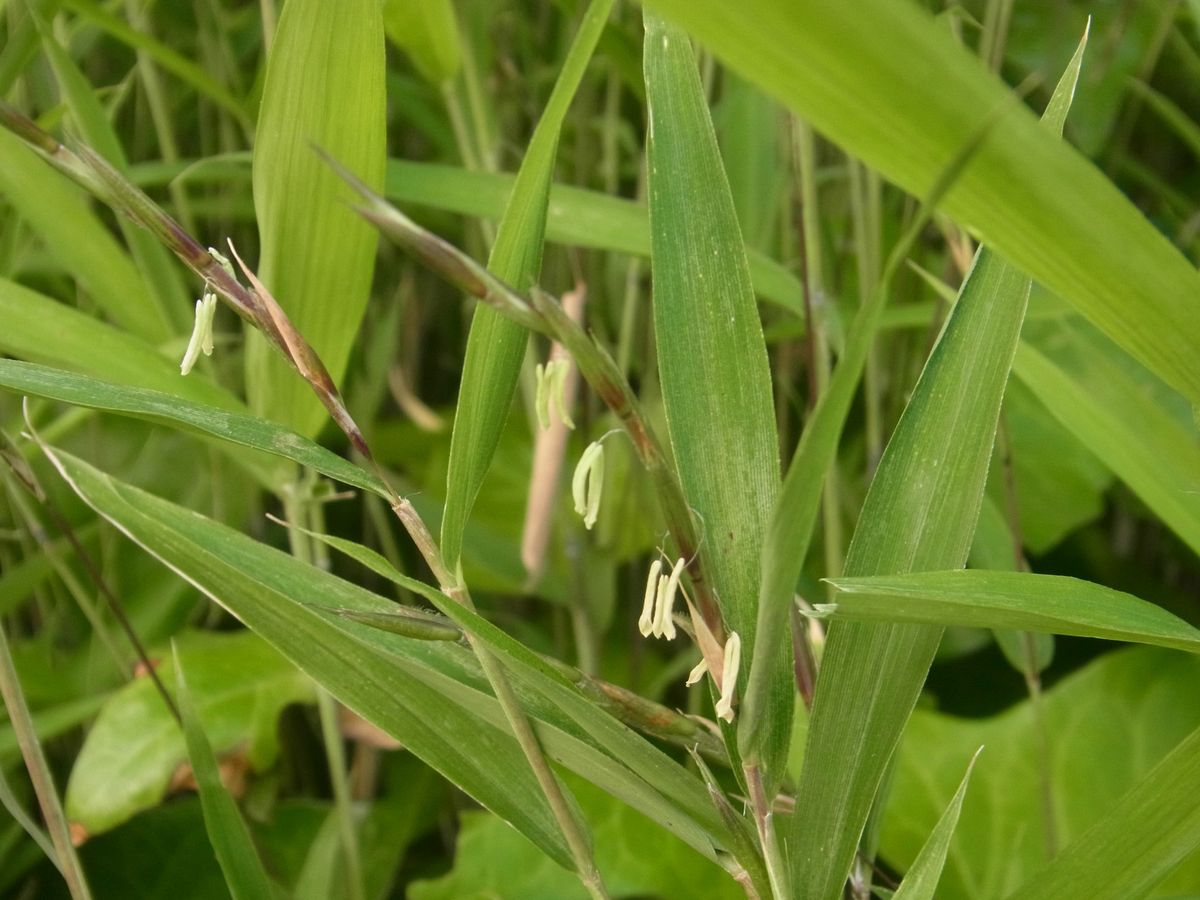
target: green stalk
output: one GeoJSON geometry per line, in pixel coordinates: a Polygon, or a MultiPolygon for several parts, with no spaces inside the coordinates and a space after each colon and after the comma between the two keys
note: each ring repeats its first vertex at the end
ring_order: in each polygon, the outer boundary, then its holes
{"type": "MultiPolygon", "coordinates": [[[[563,833],[576,866],[578,876],[593,900],[606,900],[608,895],[594,861],[588,836],[552,770],[530,722],[508,680],[506,672],[490,650],[469,633],[467,638],[496,697],[563,833]]],[[[392,509],[410,535],[432,572],[442,592],[473,613],[475,608],[465,584],[448,569],[432,535],[409,501],[397,496],[392,509]]]]}
{"type": "Polygon", "coordinates": [[[73,900],[91,900],[91,894],[80,862],[71,839],[68,823],[48,764],[43,751],[13,663],[10,647],[2,625],[0,625],[0,693],[3,699],[56,853],[54,861],[64,878],[73,900]]]}
{"type": "MultiPolygon", "coordinates": [[[[811,407],[815,407],[828,387],[831,365],[828,329],[831,302],[826,292],[823,275],[819,198],[816,176],[816,142],[811,126],[796,117],[793,121],[793,137],[799,177],[802,208],[802,233],[805,269],[805,286],[809,325],[811,407]]],[[[826,573],[841,573],[844,552],[844,538],[840,510],[840,480],[836,454],[829,461],[822,502],[823,542],[826,573]]]]}

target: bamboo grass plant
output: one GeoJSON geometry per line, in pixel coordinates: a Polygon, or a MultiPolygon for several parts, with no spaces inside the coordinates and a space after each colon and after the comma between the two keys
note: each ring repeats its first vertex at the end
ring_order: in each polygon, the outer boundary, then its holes
{"type": "Polygon", "coordinates": [[[1200,687],[1200,443],[1200,288],[1194,176],[1149,180],[1140,153],[1183,172],[1196,141],[1178,71],[1199,71],[1200,8],[1179,3],[1089,19],[1072,4],[985,0],[933,13],[917,2],[521,2],[374,0],[143,7],[78,0],[0,3],[0,414],[5,435],[0,513],[0,683],[10,722],[1,729],[0,885],[20,896],[446,897],[1059,898],[1174,896],[1199,890],[1200,687]]]}

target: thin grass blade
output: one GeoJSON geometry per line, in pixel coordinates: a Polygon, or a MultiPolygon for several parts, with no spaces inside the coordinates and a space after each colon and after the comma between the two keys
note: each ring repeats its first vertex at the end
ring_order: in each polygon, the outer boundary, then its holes
{"type": "MultiPolygon", "coordinates": [[[[545,237],[549,242],[614,251],[645,257],[650,256],[651,244],[647,211],[643,205],[630,200],[556,182],[551,186],[545,237]]],[[[389,199],[494,220],[501,218],[513,188],[514,176],[506,174],[473,171],[446,165],[391,159],[388,164],[385,194],[389,199]]],[[[755,290],[762,298],[796,313],[803,313],[803,294],[800,282],[790,270],[758,249],[748,246],[746,251],[755,290]]]]}
{"type": "MultiPolygon", "coordinates": [[[[493,457],[510,410],[527,341],[527,331],[484,305],[475,308],[468,340],[450,450],[446,506],[440,533],[441,552],[453,572],[461,557],[464,528],[493,457]]],[[[540,273],[545,236],[548,200],[559,136],[567,112],[611,10],[613,0],[592,0],[560,71],[559,77],[533,134],[501,220],[487,269],[524,294],[536,281],[540,273]]]]}
{"type": "Polygon", "coordinates": [[[565,868],[573,868],[571,854],[530,770],[468,651],[442,642],[414,641],[340,619],[333,610],[344,608],[379,611],[392,603],[252,540],[216,522],[124,484],[60,450],[45,448],[56,468],[85,502],[163,563],[223,606],[351,709],[382,728],[488,808],[505,818],[565,868]]]}
{"type": "Polygon", "coordinates": [[[12,391],[153,421],[200,432],[221,440],[293,461],[342,482],[389,499],[392,495],[379,478],[306,438],[272,422],[241,411],[218,408],[156,391],[121,385],[15,360],[0,359],[0,386],[12,391]]]}
{"type": "Polygon", "coordinates": [[[1070,577],[1012,572],[961,570],[908,575],[829,579],[837,593],[832,604],[817,606],[818,612],[849,620],[1014,629],[1151,644],[1200,653],[1200,631],[1162,608],[1126,593],[1070,577]]]}
{"type": "Polygon", "coordinates": [[[114,323],[140,337],[153,342],[165,341],[172,334],[128,255],[83,201],[78,190],[45,163],[17,137],[5,129],[0,129],[0,192],[39,237],[50,255],[62,268],[76,278],[99,307],[114,323]]]}
{"type": "Polygon", "coordinates": [[[917,858],[907,872],[900,886],[892,896],[892,900],[935,900],[937,887],[945,864],[950,842],[957,824],[974,764],[982,747],[970,761],[959,787],[917,858]]]}
{"type": "Polygon", "coordinates": [[[273,900],[275,894],[246,824],[233,799],[223,784],[215,755],[201,724],[193,704],[179,656],[174,653],[177,692],[176,697],[189,756],[201,802],[207,833],[231,894],[234,900],[273,900]]]}
{"type": "Polygon", "coordinates": [[[1085,897],[1091,900],[1120,900],[1147,895],[1180,862],[1200,845],[1200,806],[1194,800],[1200,792],[1200,729],[1181,741],[1178,746],[1120,800],[1094,826],[1070,843],[1052,862],[1007,900],[1057,900],[1064,897],[1085,897]]]}
{"type": "MultiPolygon", "coordinates": [[[[128,161],[117,135],[94,90],[69,54],[60,44],[35,8],[31,7],[30,12],[40,34],[42,46],[59,86],[59,91],[67,105],[83,139],[93,147],[120,171],[128,172],[128,161]]],[[[148,294],[155,302],[155,311],[169,333],[180,333],[187,327],[190,306],[184,284],[166,249],[148,233],[123,217],[118,217],[117,223],[142,276],[148,294]]]]}

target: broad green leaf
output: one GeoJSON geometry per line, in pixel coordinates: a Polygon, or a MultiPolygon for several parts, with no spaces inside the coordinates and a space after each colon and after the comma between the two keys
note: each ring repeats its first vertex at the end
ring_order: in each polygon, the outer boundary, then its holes
{"type": "MultiPolygon", "coordinates": [[[[316,0],[292,0],[283,7],[269,57],[257,127],[253,164],[253,191],[261,245],[258,274],[302,335],[318,353],[336,384],[342,381],[371,287],[377,235],[347,207],[341,179],[314,153],[314,145],[333,155],[374,189],[382,186],[385,160],[386,115],[384,78],[385,54],[381,7],[378,0],[344,0],[335,4],[316,0]]],[[[247,384],[252,408],[311,438],[326,420],[326,413],[310,388],[256,331],[247,337],[247,384]]]]}
{"type": "MultiPolygon", "coordinates": [[[[704,898],[708,900],[735,900],[746,895],[727,874],[651,821],[576,778],[570,784],[594,830],[597,863],[611,897],[704,898]]],[[[441,878],[418,881],[408,889],[410,900],[583,900],[588,896],[574,876],[555,866],[527,840],[493,815],[471,811],[462,817],[453,869],[441,878]]]]}
{"type": "Polygon", "coordinates": [[[969,764],[958,789],[912,865],[905,874],[900,886],[891,900],[934,900],[945,863],[950,841],[956,828],[974,764],[978,756],[978,751],[969,764]]]}
{"type": "MultiPolygon", "coordinates": [[[[1047,860],[1036,717],[1029,700],[991,718],[958,718],[924,708],[915,711],[897,755],[895,776],[882,835],[882,857],[901,870],[910,865],[956,789],[959,766],[982,744],[985,748],[976,765],[938,891],[939,900],[1003,900],[1024,883],[1038,884],[1035,875],[1047,860]]],[[[1047,690],[1042,699],[1042,717],[1048,730],[1049,770],[1058,847],[1071,844],[1114,809],[1121,797],[1200,724],[1200,710],[1192,700],[1200,686],[1200,658],[1156,648],[1131,648],[1101,657],[1047,690]]],[[[1195,853],[1153,896],[1178,897],[1193,893],[1200,877],[1200,854],[1195,853]]],[[[1079,892],[1059,881],[1057,898],[1071,900],[1102,896],[1082,881],[1079,892]]],[[[1127,818],[1121,838],[1138,847],[1134,831],[1141,823],[1127,818]]],[[[1168,835],[1152,824],[1143,836],[1168,835]]],[[[1125,850],[1111,844],[1107,849],[1123,857],[1125,850]]],[[[1194,798],[1195,786],[1180,793],[1194,798]]],[[[1118,897],[1141,896],[1136,890],[1118,897]]]]}
{"type": "Polygon", "coordinates": [[[176,676],[176,700],[179,710],[189,758],[200,796],[207,833],[225,877],[227,885],[234,900],[270,900],[274,893],[248,829],[235,802],[223,784],[215,755],[200,720],[187,683],[186,673],[175,650],[174,665],[176,676]]]}
{"type": "Polygon", "coordinates": [[[1200,453],[1195,436],[1122,369],[1097,352],[1086,353],[1079,366],[1091,376],[1088,383],[1071,374],[1028,342],[1022,343],[1014,364],[1014,373],[1067,429],[1094,450],[1109,468],[1131,488],[1163,522],[1196,552],[1200,552],[1200,453]]]}
{"type": "Polygon", "coordinates": [[[117,325],[148,341],[159,342],[171,336],[171,330],[126,252],[87,206],[79,190],[44,162],[16,136],[5,129],[0,129],[0,194],[39,237],[47,252],[65,271],[78,280],[102,311],[117,325]]]}
{"type": "MultiPolygon", "coordinates": [[[[452,436],[445,511],[441,527],[441,551],[452,571],[458,565],[462,550],[463,531],[493,457],[509,412],[527,342],[527,331],[484,304],[475,307],[467,345],[452,436]]],[[[523,293],[540,277],[549,195],[560,131],[567,112],[611,10],[613,0],[591,0],[546,106],[533,134],[504,211],[488,263],[488,270],[523,293]]]]}
{"type": "Polygon", "coordinates": [[[461,66],[461,40],[451,0],[383,0],[383,15],[387,37],[398,47],[406,52],[421,75],[436,85],[455,78],[461,66]]]}
{"type": "Polygon", "coordinates": [[[1151,644],[1200,653],[1200,631],[1158,606],[1122,592],[1075,578],[1017,572],[959,570],[902,575],[828,579],[837,592],[831,604],[817,606],[818,611],[852,621],[953,625],[1043,632],[1151,644]]]}
{"type": "Polygon", "coordinates": [[[0,351],[18,357],[62,367],[97,377],[164,392],[226,409],[236,409],[243,406],[238,400],[199,373],[181,377],[178,365],[143,340],[7,279],[0,278],[0,320],[5,324],[0,330],[0,351]]]}
{"type": "MultiPolygon", "coordinates": [[[[647,212],[644,206],[629,200],[563,184],[555,184],[551,187],[546,226],[546,240],[571,246],[589,247],[643,256],[650,256],[651,242],[647,212]]],[[[512,192],[514,179],[511,175],[470,171],[450,166],[393,159],[388,164],[385,195],[391,200],[436,208],[493,220],[499,219],[512,192]]],[[[804,311],[801,283],[790,270],[752,246],[746,248],[754,289],[765,299],[798,313],[804,311]]]]}
{"type": "MultiPolygon", "coordinates": [[[[346,704],[395,738],[490,809],[501,815],[567,868],[572,861],[555,822],[470,651],[444,642],[415,641],[350,621],[335,612],[344,609],[381,613],[395,607],[392,603],[208,519],[122,483],[59,450],[50,450],[52,461],[81,497],[138,543],[228,609],[346,704]]],[[[551,758],[636,807],[647,799],[643,781],[538,697],[525,693],[521,704],[539,722],[539,737],[551,758]]],[[[707,853],[722,842],[717,835],[696,848],[707,853]]],[[[641,810],[654,818],[662,812],[649,803],[641,810]]],[[[672,828],[677,816],[657,819],[672,828]]]]}
{"type": "MultiPolygon", "coordinates": [[[[128,162],[118,137],[94,90],[69,54],[59,43],[35,9],[31,7],[31,15],[38,27],[44,51],[57,79],[60,93],[69,107],[83,139],[124,174],[128,171],[128,162]]],[[[180,275],[165,247],[150,234],[123,216],[117,216],[117,223],[139,269],[148,294],[155,302],[154,311],[169,333],[180,333],[187,325],[188,314],[191,307],[180,275]]]]}
{"type": "Polygon", "coordinates": [[[228,442],[294,461],[330,477],[388,499],[392,495],[378,478],[308,439],[270,421],[242,412],[217,408],[156,391],[126,386],[14,360],[0,359],[0,386],[9,390],[195,430],[228,442]]]}
{"type": "MultiPolygon", "coordinates": [[[[73,766],[65,797],[67,815],[89,835],[106,831],[162,801],[178,767],[189,758],[184,736],[149,678],[138,678],[113,694],[102,708],[73,766]]],[[[180,642],[179,655],[188,672],[198,717],[217,753],[239,752],[253,769],[261,771],[275,760],[279,751],[277,729],[279,713],[291,703],[313,702],[312,682],[256,636],[245,632],[237,634],[197,633],[180,642]]],[[[159,676],[170,689],[176,678],[170,667],[160,667],[159,676]]]]}
{"type": "Polygon", "coordinates": [[[818,0],[799,4],[786,0],[751,0],[733,5],[722,0],[652,0],[652,5],[682,25],[735,71],[769,91],[834,141],[907,190],[923,196],[946,162],[991,115],[1000,115],[995,131],[941,205],[950,216],[978,231],[990,247],[1074,306],[1116,341],[1194,403],[1200,401],[1200,370],[1194,352],[1200,341],[1200,274],[1091,163],[1038,125],[1032,113],[1011,101],[1011,94],[915,2],[818,0]]]}
{"type": "Polygon", "coordinates": [[[228,897],[228,890],[206,834],[199,798],[185,797],[136,817],[118,828],[87,841],[79,851],[94,885],[95,900],[125,900],[134,896],[142,900],[211,900],[228,897]]]}
{"type": "MultiPolygon", "coordinates": [[[[952,311],[884,453],[871,484],[846,558],[844,575],[858,576],[956,568],[965,564],[979,516],[1000,410],[1030,291],[1030,279],[984,247],[980,249],[952,311]]],[[[793,883],[805,899],[830,900],[842,891],[853,857],[905,723],[916,702],[944,629],[939,627],[835,622],[829,632],[816,688],[803,766],[797,790],[797,805],[808,814],[794,817],[790,844],[793,883]]],[[[1044,119],[1045,131],[1059,135],[1077,82],[1087,37],[1086,32],[1049,102],[1044,119]]],[[[950,191],[954,193],[1003,135],[989,135],[950,191]]]]}
{"type": "MultiPolygon", "coordinates": [[[[698,518],[703,550],[711,561],[715,587],[727,630],[740,634],[743,658],[752,659],[755,638],[759,557],[769,514],[780,487],[778,447],[768,359],[738,222],[707,109],[691,43],[683,32],[647,11],[644,61],[649,115],[647,161],[652,247],[653,308],[660,377],[670,440],[685,498],[698,518]]],[[[763,767],[769,780],[778,776],[787,750],[794,687],[785,659],[791,652],[787,637],[779,643],[768,694],[771,713],[766,722],[763,767]]],[[[738,682],[745,685],[745,668],[738,682]]]]}

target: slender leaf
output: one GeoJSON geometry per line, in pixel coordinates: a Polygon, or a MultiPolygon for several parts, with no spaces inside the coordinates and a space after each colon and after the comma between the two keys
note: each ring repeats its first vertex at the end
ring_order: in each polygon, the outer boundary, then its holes
{"type": "Polygon", "coordinates": [[[145,341],[12,281],[0,277],[0,320],[5,324],[0,330],[0,352],[136,386],[165,392],[225,409],[241,408],[241,402],[198,372],[182,378],[177,362],[169,359],[145,341]]]}
{"type": "MultiPolygon", "coordinates": [[[[484,304],[476,305],[468,340],[451,444],[445,513],[441,526],[441,552],[453,571],[460,561],[464,528],[496,449],[510,409],[527,341],[527,331],[484,304]]],[[[561,128],[567,112],[611,10],[613,0],[592,0],[560,71],[559,77],[533,134],[500,222],[487,269],[523,293],[537,280],[541,268],[550,186],[561,128]]]]}
{"type": "MultiPolygon", "coordinates": [[[[299,331],[320,356],[335,383],[340,383],[366,307],[373,271],[377,235],[345,205],[342,183],[313,150],[315,144],[339,159],[369,185],[382,187],[385,158],[386,116],[384,77],[385,54],[381,5],[377,0],[345,0],[336,4],[316,0],[293,0],[283,7],[269,59],[256,133],[253,167],[254,198],[261,244],[259,275],[299,331]]],[[[327,418],[312,391],[280,355],[274,352],[258,332],[249,334],[247,346],[247,381],[252,410],[271,417],[310,437],[327,418]]]]}
{"type": "Polygon", "coordinates": [[[176,652],[174,656],[177,690],[176,694],[189,756],[200,796],[207,832],[234,900],[270,900],[274,893],[247,827],[233,799],[223,784],[217,762],[196,710],[186,681],[185,672],[176,652]]]}
{"type": "MultiPolygon", "coordinates": [[[[1002,400],[1019,337],[1030,290],[1031,280],[986,248],[980,249],[953,309],[882,458],[867,495],[845,562],[845,575],[856,576],[956,568],[965,564],[979,515],[1002,400]]],[[[817,684],[796,803],[807,815],[794,817],[791,846],[794,884],[801,887],[800,897],[832,900],[842,888],[888,764],[917,699],[942,634],[940,627],[835,622],[831,627],[817,684]]],[[[1076,85],[1087,37],[1086,32],[1047,106],[1044,124],[1049,132],[1059,134],[1076,85]]],[[[980,155],[1001,138],[993,136],[980,147],[980,155]]],[[[975,156],[962,178],[976,165],[975,156]]]]}
{"type": "Polygon", "coordinates": [[[0,359],[0,386],[13,391],[195,430],[235,444],[294,461],[335,479],[389,499],[391,494],[378,478],[308,439],[270,421],[242,412],[222,409],[156,391],[121,385],[20,361],[0,359]]]}
{"type": "Polygon", "coordinates": [[[818,611],[849,620],[1016,629],[1151,644],[1200,653],[1200,631],[1158,606],[1125,593],[1074,578],[1014,572],[961,570],[910,575],[828,579],[838,592],[834,603],[817,606],[818,611]]]}
{"type": "MultiPolygon", "coordinates": [[[[381,575],[429,600],[444,615],[478,640],[501,659],[518,681],[544,697],[593,738],[643,782],[638,805],[684,812],[710,832],[718,835],[724,830],[702,783],[659,750],[580,694],[563,673],[492,623],[425,584],[399,573],[382,557],[362,545],[332,536],[313,534],[318,538],[381,575]]],[[[694,846],[704,847],[707,841],[692,823],[679,817],[673,830],[694,846]]],[[[376,621],[376,627],[387,627],[384,621],[376,621]]]]}
{"type": "Polygon", "coordinates": [[[522,753],[504,725],[505,721],[466,651],[440,642],[412,641],[342,620],[316,607],[385,610],[391,603],[203,517],[121,483],[62,451],[52,450],[52,462],[87,503],[152,554],[226,608],[342,702],[396,738],[478,800],[518,828],[560,864],[571,868],[571,857],[522,753]],[[430,667],[436,665],[465,679],[475,675],[467,684],[430,667]],[[481,708],[495,713],[489,720],[480,716],[481,708]]]}
{"type": "MultiPolygon", "coordinates": [[[[58,81],[59,90],[70,109],[83,139],[122,172],[128,172],[128,162],[118,137],[94,90],[69,54],[58,42],[35,8],[31,7],[31,15],[40,32],[43,49],[58,81]]],[[[165,247],[149,233],[124,217],[118,217],[117,222],[141,273],[148,295],[155,300],[155,312],[169,333],[178,333],[186,327],[189,307],[183,282],[165,247]]]]}
{"type": "MultiPolygon", "coordinates": [[[[982,250],[880,463],[847,554],[846,575],[894,573],[962,565],[966,558],[979,510],[1003,391],[1019,332],[1029,286],[1028,279],[982,250]]],[[[941,635],[941,628],[836,622],[831,627],[818,682],[797,802],[808,814],[793,819],[794,884],[804,887],[802,897],[831,898],[840,892],[888,760],[919,693],[941,635]]]]}
{"type": "Polygon", "coordinates": [[[975,762],[983,748],[979,749],[969,764],[958,789],[915,861],[905,874],[903,881],[891,900],[934,900],[945,863],[951,839],[955,830],[975,762]]]}
{"type": "MultiPolygon", "coordinates": [[[[949,158],[1008,96],[1003,85],[917,3],[893,0],[816,0],[799,4],[786,0],[751,0],[733,5],[722,0],[651,0],[653,6],[675,19],[732,68],[784,102],[836,142],[909,191],[923,196],[949,158]]],[[[1200,371],[1194,351],[1200,343],[1200,274],[1093,165],[1041,128],[1027,110],[1015,106],[1004,110],[998,128],[942,204],[947,213],[977,230],[996,251],[1075,306],[1106,333],[1193,402],[1200,402],[1200,371]]]]}
{"type": "MultiPolygon", "coordinates": [[[[778,450],[768,360],[739,226],[708,112],[691,44],[684,33],[648,11],[646,15],[645,69],[649,115],[648,186],[651,223],[655,336],[669,434],[685,497],[700,521],[703,549],[710,557],[727,630],[739,633],[744,657],[751,658],[755,640],[758,561],[769,514],[780,486],[778,450]]],[[[781,771],[790,729],[793,686],[786,660],[791,642],[780,641],[769,691],[772,713],[768,721],[763,767],[771,778],[781,771]]]]}
{"type": "Polygon", "coordinates": [[[202,96],[213,102],[231,114],[244,125],[249,125],[249,118],[243,105],[232,93],[201,66],[161,42],[129,25],[125,20],[107,11],[94,0],[62,0],[62,5],[76,12],[79,16],[112,35],[116,39],[132,48],[145,53],[161,67],[192,87],[202,96]]]}
{"type": "MultiPolygon", "coordinates": [[[[222,604],[347,705],[392,736],[513,825],[564,866],[571,867],[571,859],[555,823],[472,654],[462,646],[409,639],[344,618],[339,611],[387,612],[394,604],[192,512],[125,485],[61,451],[51,450],[52,460],[86,502],[183,577],[222,604]]],[[[670,829],[708,857],[724,842],[718,833],[700,834],[688,823],[679,828],[678,805],[664,811],[640,778],[537,695],[525,692],[521,704],[538,722],[539,738],[553,761],[572,769],[670,829]]]]}

